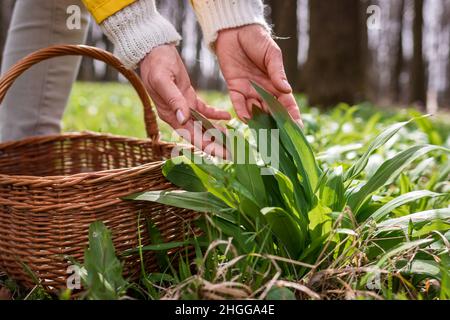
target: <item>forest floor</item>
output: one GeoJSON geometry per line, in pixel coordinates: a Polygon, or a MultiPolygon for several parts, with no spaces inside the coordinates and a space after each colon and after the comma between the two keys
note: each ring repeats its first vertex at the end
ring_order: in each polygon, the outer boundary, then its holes
{"type": "MultiPolygon", "coordinates": [[[[137,95],[131,86],[118,83],[86,83],[78,82],[73,88],[70,100],[63,119],[63,130],[67,132],[88,130],[142,138],[146,136],[144,127],[142,106],[137,95]]],[[[368,119],[376,113],[380,113],[381,117],[380,122],[394,122],[400,118],[409,118],[411,109],[399,106],[386,106],[380,107],[365,103],[358,106],[358,118],[368,119]]],[[[228,96],[220,92],[210,91],[202,91],[198,94],[210,105],[227,110],[233,113],[231,103],[228,96]]],[[[450,110],[443,110],[433,117],[433,122],[444,135],[448,136],[450,129],[450,110]]],[[[319,112],[307,106],[307,102],[304,96],[300,94],[296,96],[302,113],[306,114],[308,118],[319,112]]],[[[176,140],[170,128],[166,123],[159,121],[159,125],[163,140],[169,141],[176,140]]]]}
{"type": "MultiPolygon", "coordinates": [[[[450,262],[447,245],[450,240],[450,191],[448,177],[450,166],[447,154],[450,146],[450,114],[445,112],[426,119],[413,108],[380,108],[367,103],[356,106],[341,104],[326,112],[307,107],[304,96],[297,95],[305,127],[305,139],[315,155],[315,159],[326,172],[332,174],[337,169],[351,170],[355,164],[363,163],[364,171],[360,177],[369,184],[385,164],[413,145],[421,144],[442,146],[442,152],[433,154],[426,158],[418,156],[402,167],[414,170],[402,170],[399,180],[394,173],[374,191],[369,203],[362,206],[361,222],[375,209],[388,206],[398,197],[398,203],[384,219],[404,217],[422,210],[419,214],[428,214],[438,208],[448,216],[438,227],[434,220],[424,226],[407,225],[408,235],[397,235],[399,243],[386,244],[385,260],[379,258],[368,243],[379,241],[378,236],[372,229],[365,230],[356,222],[355,233],[351,226],[343,227],[337,224],[333,227],[343,237],[352,237],[362,230],[368,234],[367,241],[350,241],[348,259],[341,260],[343,254],[339,250],[332,254],[321,272],[335,270],[336,279],[324,281],[313,295],[324,299],[350,297],[397,299],[450,299],[450,262]],[[355,277],[347,272],[357,260],[365,267],[373,267],[382,262],[387,275],[384,286],[375,293],[359,290],[365,286],[361,281],[368,281],[363,277],[355,277]],[[369,154],[365,162],[361,160],[361,152],[366,153],[367,147],[394,124],[413,118],[415,122],[408,125],[404,124],[394,137],[380,143],[376,151],[369,154]],[[411,241],[416,238],[436,241],[435,246],[440,252],[430,252],[419,240],[411,241]],[[407,269],[390,263],[396,261],[415,262],[407,269]],[[436,199],[421,199],[432,193],[436,199]],[[348,276],[343,284],[340,278],[343,274],[348,276]],[[424,253],[428,254],[434,259],[424,258],[424,253]],[[358,252],[362,254],[363,260],[358,259],[358,252]],[[398,251],[406,245],[407,251],[398,251]],[[428,267],[423,269],[425,261],[428,267]],[[331,284],[336,285],[325,290],[331,284]],[[419,198],[411,198],[420,194],[419,198]]],[[[63,121],[63,130],[67,132],[88,130],[144,138],[145,134],[142,107],[137,95],[129,85],[114,83],[77,83],[74,88],[63,121]]],[[[164,281],[171,283],[166,287],[156,289],[150,286],[137,295],[141,298],[209,298],[198,290],[198,280],[204,285],[217,281],[215,277],[209,278],[204,274],[193,274],[181,268],[179,272],[175,270],[173,275],[164,275],[164,281]],[[187,280],[192,286],[184,287],[187,280]]],[[[248,265],[250,277],[245,277],[235,284],[245,286],[249,297],[258,299],[291,297],[304,298],[298,291],[272,290],[273,283],[262,276],[253,277],[254,274],[265,274],[266,260],[256,269],[256,262],[248,265]],[[261,295],[260,288],[268,287],[261,295]]],[[[42,290],[25,291],[21,289],[0,270],[0,299],[37,299],[50,298],[42,290]]],[[[213,106],[232,111],[231,104],[226,94],[215,92],[199,92],[203,99],[213,106]]],[[[295,288],[316,278],[297,277],[297,265],[286,263],[287,275],[279,283],[288,283],[295,288]],[[291,267],[295,272],[289,275],[291,267]]],[[[159,121],[163,141],[179,141],[167,124],[159,121]]],[[[211,262],[204,257],[211,267],[216,262],[215,257],[224,257],[222,253],[212,248],[211,262]]],[[[243,269],[232,266],[230,274],[241,273],[243,269]]],[[[112,296],[122,297],[124,291],[116,291],[112,296]]],[[[224,279],[224,285],[236,279],[232,277],[224,279]]],[[[218,238],[214,236],[204,243],[212,243],[218,238]]],[[[148,276],[143,283],[155,282],[148,276]]],[[[348,196],[342,192],[339,199],[343,199],[348,196]]],[[[69,293],[58,297],[65,298],[71,297],[69,293]]],[[[348,191],[359,193],[356,188],[348,191]]],[[[221,282],[213,285],[221,286],[221,282]]]]}

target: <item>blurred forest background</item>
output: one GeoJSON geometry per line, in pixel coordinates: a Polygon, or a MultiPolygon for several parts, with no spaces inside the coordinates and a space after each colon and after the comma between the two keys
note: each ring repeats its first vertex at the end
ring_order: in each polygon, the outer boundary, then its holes
{"type": "MultiPolygon", "coordinates": [[[[416,105],[424,111],[434,113],[438,110],[450,110],[450,0],[265,0],[267,16],[273,25],[277,41],[283,50],[288,77],[297,92],[306,93],[312,105],[330,106],[342,102],[352,103],[368,101],[381,105],[416,105]]],[[[198,89],[224,90],[225,86],[214,57],[203,44],[200,30],[188,0],[159,0],[159,9],[176,27],[183,37],[180,50],[191,76],[192,81],[198,89]]],[[[121,81],[115,71],[89,59],[83,59],[78,79],[84,81],[121,81]]],[[[15,0],[0,0],[0,50],[2,49],[15,0]]],[[[112,50],[112,46],[96,25],[91,23],[88,44],[112,50]]]]}

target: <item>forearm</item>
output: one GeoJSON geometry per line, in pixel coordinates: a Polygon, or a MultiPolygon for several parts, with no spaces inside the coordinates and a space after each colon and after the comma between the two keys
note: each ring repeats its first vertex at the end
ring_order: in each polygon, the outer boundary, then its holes
{"type": "MultiPolygon", "coordinates": [[[[170,23],[158,13],[154,0],[120,0],[114,3],[115,8],[109,8],[115,13],[105,18],[101,11],[94,11],[93,3],[97,5],[101,3],[112,3],[111,0],[82,0],[89,5],[92,13],[104,32],[116,47],[115,52],[127,68],[133,68],[154,48],[160,45],[179,42],[181,37],[170,23]],[[132,3],[122,8],[119,3],[132,3]]],[[[270,32],[270,28],[264,18],[264,6],[261,0],[191,0],[192,5],[203,31],[205,42],[212,50],[220,30],[255,24],[263,25],[270,32]]]]}
{"type": "Polygon", "coordinates": [[[210,48],[214,50],[214,45],[220,30],[238,27],[246,25],[255,24],[263,25],[270,32],[270,28],[267,23],[264,16],[264,6],[261,0],[213,0],[190,0],[202,29],[206,43],[210,48]]]}
{"type": "Polygon", "coordinates": [[[115,53],[126,67],[131,68],[135,68],[144,57],[154,48],[163,44],[178,43],[181,39],[181,37],[169,21],[158,13],[154,0],[138,0],[102,21],[100,25],[103,31],[113,43],[115,47],[115,53]]]}

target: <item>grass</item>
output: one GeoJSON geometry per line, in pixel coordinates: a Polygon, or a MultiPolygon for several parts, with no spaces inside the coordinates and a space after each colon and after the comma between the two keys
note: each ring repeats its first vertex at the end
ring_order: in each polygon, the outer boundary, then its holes
{"type": "MultiPolygon", "coordinates": [[[[88,130],[142,138],[146,137],[143,119],[143,114],[142,105],[137,95],[132,87],[127,85],[116,83],[76,83],[73,88],[70,100],[66,111],[63,118],[63,131],[67,132],[88,130]]],[[[202,97],[211,104],[218,107],[229,108],[230,104],[227,98],[218,93],[201,93],[202,97]]],[[[161,133],[161,138],[166,141],[176,140],[173,136],[171,129],[166,123],[159,121],[158,123],[161,133]]]]}
{"type": "MultiPolygon", "coordinates": [[[[450,299],[449,251],[450,231],[448,218],[441,218],[450,209],[449,158],[444,148],[450,148],[450,128],[448,114],[425,118],[412,109],[385,110],[367,104],[354,107],[342,104],[325,114],[307,106],[303,97],[298,96],[305,124],[304,133],[285,126],[286,119],[273,119],[275,125],[289,133],[283,139],[289,157],[275,180],[267,183],[254,176],[251,180],[244,177],[256,168],[251,165],[219,167],[221,173],[208,167],[190,166],[198,180],[196,190],[186,190],[191,198],[199,196],[201,206],[210,205],[199,224],[205,232],[205,238],[193,239],[197,255],[193,262],[183,260],[176,266],[161,270],[161,274],[144,274],[140,283],[127,283],[121,276],[117,260],[113,256],[108,230],[98,224],[90,226],[102,235],[102,244],[91,238],[88,263],[83,266],[89,276],[83,280],[87,289],[85,298],[117,298],[131,295],[136,298],[149,299],[169,298],[180,299],[253,298],[266,299],[450,299]],[[107,256],[115,268],[107,273],[101,261],[95,262],[95,256],[107,256]],[[98,275],[110,282],[108,286],[99,281],[98,275]],[[227,184],[234,179],[242,188],[227,184]],[[401,225],[401,229],[391,230],[392,224],[401,225]],[[417,118],[408,124],[395,124],[417,118]],[[206,179],[202,179],[201,171],[207,172],[206,179]],[[299,174],[289,174],[292,168],[299,174]],[[253,197],[264,199],[254,201],[253,197]]],[[[64,120],[64,131],[91,130],[138,137],[145,136],[140,102],[131,87],[125,85],[78,83],[74,89],[64,120]]],[[[230,109],[229,99],[221,93],[207,92],[200,94],[209,104],[230,109]]],[[[41,291],[22,292],[12,281],[2,277],[0,283],[16,291],[15,297],[47,298],[41,291]]],[[[166,176],[182,188],[184,184],[176,179],[176,168],[169,161],[165,169],[166,176]]],[[[173,201],[168,194],[144,194],[151,201],[173,201]]],[[[174,139],[168,126],[160,122],[163,140],[174,139]]],[[[179,198],[170,204],[187,207],[179,198]]],[[[242,124],[234,121],[232,125],[242,128],[242,124]]],[[[66,292],[59,298],[67,298],[71,294],[66,292]]],[[[260,115],[262,123],[269,122],[260,115]]]]}

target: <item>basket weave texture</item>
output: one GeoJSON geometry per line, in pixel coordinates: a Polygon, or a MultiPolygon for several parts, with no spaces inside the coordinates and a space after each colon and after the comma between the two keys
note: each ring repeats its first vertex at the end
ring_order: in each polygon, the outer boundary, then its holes
{"type": "MultiPolygon", "coordinates": [[[[160,141],[156,118],[146,91],[139,77],[133,72],[123,67],[119,60],[106,51],[87,46],[61,45],[40,50],[19,61],[0,81],[0,103],[16,78],[35,63],[53,57],[68,55],[84,55],[103,61],[113,66],[127,78],[136,90],[144,105],[144,115],[147,133],[150,139],[146,140],[89,132],[33,137],[22,140],[0,144],[0,268],[12,278],[28,288],[36,285],[34,277],[48,290],[53,291],[66,288],[69,262],[67,256],[82,262],[84,251],[88,243],[88,231],[90,223],[101,220],[111,230],[117,254],[138,247],[138,230],[141,235],[141,245],[151,244],[147,226],[149,218],[157,228],[165,241],[180,241],[199,230],[190,229],[190,222],[199,215],[195,212],[148,202],[120,200],[125,196],[142,191],[170,189],[174,187],[164,178],[161,171],[162,159],[169,157],[174,145],[160,141]]],[[[138,254],[123,258],[125,277],[135,278],[139,276],[141,263],[138,254]]],[[[144,252],[146,271],[157,271],[158,267],[154,253],[144,252]]],[[[173,259],[182,249],[174,249],[169,254],[173,259]]]]}

